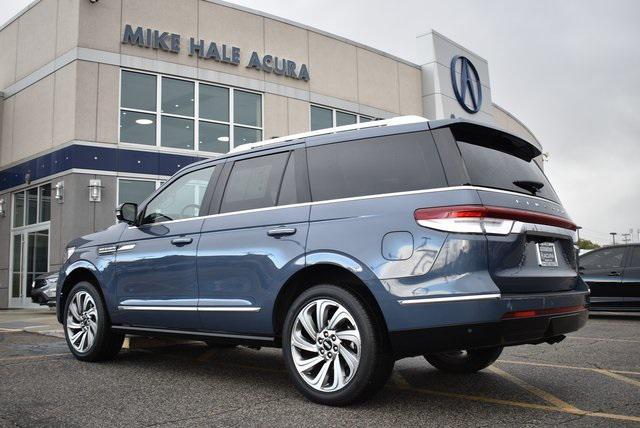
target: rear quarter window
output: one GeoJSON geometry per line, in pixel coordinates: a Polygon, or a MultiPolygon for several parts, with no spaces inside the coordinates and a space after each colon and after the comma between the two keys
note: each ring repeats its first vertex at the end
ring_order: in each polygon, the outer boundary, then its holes
{"type": "Polygon", "coordinates": [[[447,186],[441,162],[431,135],[427,132],[418,132],[365,139],[308,147],[308,165],[312,200],[317,201],[434,188],[447,186]]]}

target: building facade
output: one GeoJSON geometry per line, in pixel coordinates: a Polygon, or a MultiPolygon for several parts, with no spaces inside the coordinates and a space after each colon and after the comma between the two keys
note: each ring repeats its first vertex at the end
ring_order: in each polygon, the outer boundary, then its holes
{"type": "Polygon", "coordinates": [[[38,274],[57,269],[64,261],[66,244],[75,237],[102,229],[114,223],[114,206],[123,201],[140,202],[178,169],[199,159],[223,153],[239,145],[288,134],[403,115],[419,115],[432,119],[466,117],[500,126],[538,145],[536,138],[522,123],[492,101],[487,61],[434,31],[418,36],[419,63],[413,63],[338,36],[274,16],[216,0],[37,0],[0,28],[0,268],[0,308],[30,306],[30,284],[38,274]]]}

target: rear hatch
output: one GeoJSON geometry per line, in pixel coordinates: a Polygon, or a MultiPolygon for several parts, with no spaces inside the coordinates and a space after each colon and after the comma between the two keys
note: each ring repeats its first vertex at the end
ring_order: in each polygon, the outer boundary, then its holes
{"type": "Polygon", "coordinates": [[[482,187],[478,192],[482,204],[495,212],[496,217],[509,218],[514,221],[511,233],[504,235],[487,233],[489,274],[504,294],[568,291],[576,288],[578,279],[573,241],[575,227],[564,210],[553,188],[537,163],[532,159],[541,153],[533,146],[518,146],[501,139],[473,138],[473,134],[456,136],[457,144],[461,154],[470,185],[482,187]]]}

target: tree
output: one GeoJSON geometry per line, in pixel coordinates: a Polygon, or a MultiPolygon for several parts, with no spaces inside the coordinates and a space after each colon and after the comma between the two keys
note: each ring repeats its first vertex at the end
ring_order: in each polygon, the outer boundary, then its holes
{"type": "Polygon", "coordinates": [[[577,244],[579,249],[590,250],[600,248],[600,245],[597,244],[589,240],[585,239],[579,239],[578,243],[577,244]]]}

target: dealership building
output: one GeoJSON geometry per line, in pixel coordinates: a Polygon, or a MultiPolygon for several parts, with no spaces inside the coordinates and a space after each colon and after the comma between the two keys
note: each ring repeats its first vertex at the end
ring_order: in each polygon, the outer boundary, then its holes
{"type": "Polygon", "coordinates": [[[64,261],[66,244],[75,237],[105,228],[114,223],[114,206],[123,201],[140,202],[179,169],[192,162],[224,153],[239,145],[290,134],[405,115],[418,115],[433,119],[464,117],[501,127],[540,146],[535,137],[518,119],[492,101],[488,61],[433,30],[417,36],[416,63],[308,26],[218,0],[37,0],[0,28],[0,308],[31,306],[30,287],[35,276],[58,268],[64,261]]]}

